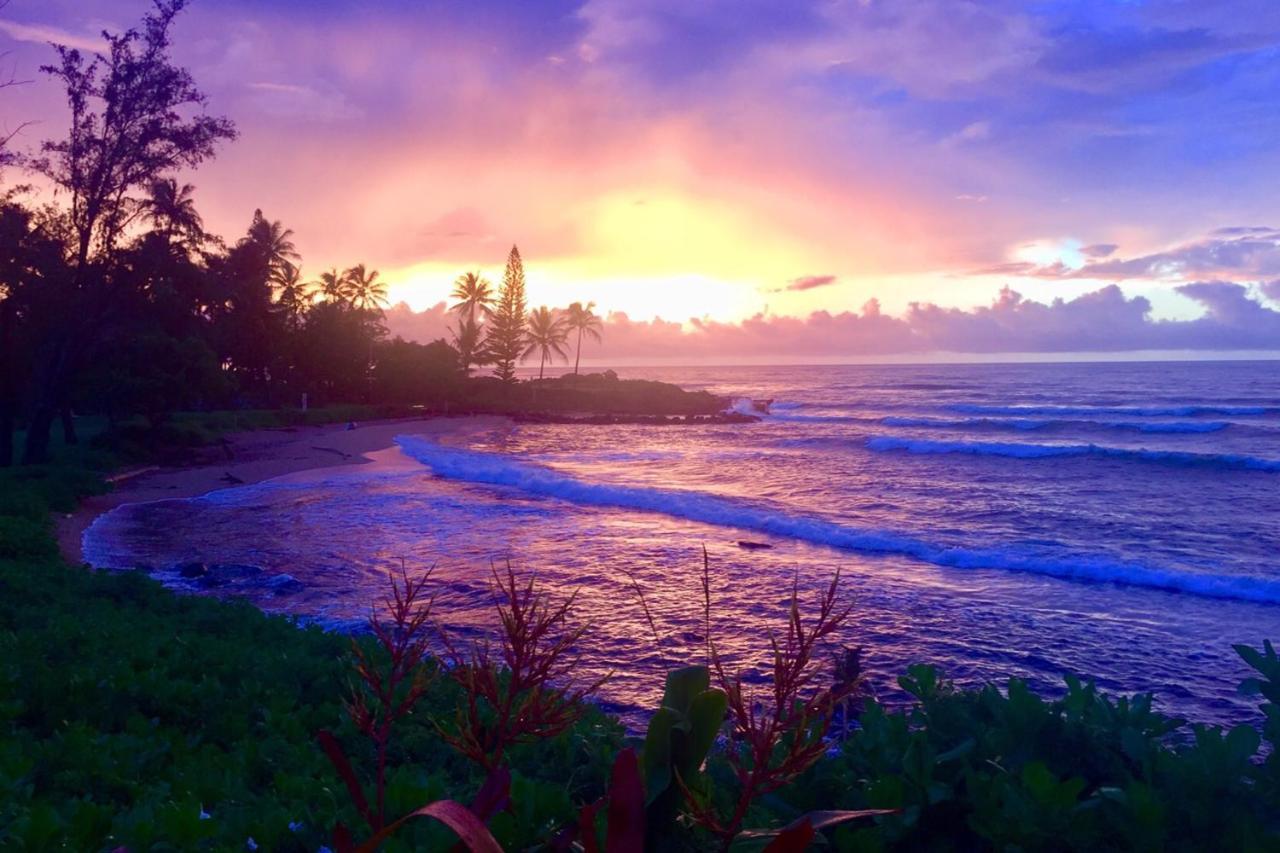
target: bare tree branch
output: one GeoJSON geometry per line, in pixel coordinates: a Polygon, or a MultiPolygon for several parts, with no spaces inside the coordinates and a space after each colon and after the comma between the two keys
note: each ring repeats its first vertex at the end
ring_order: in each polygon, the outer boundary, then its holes
{"type": "MultiPolygon", "coordinates": [[[[0,129],[0,167],[10,164],[15,158],[9,147],[10,142],[27,127],[34,123],[28,121],[20,123],[14,130],[0,129]]],[[[0,71],[0,90],[27,84],[30,80],[18,79],[16,66],[10,66],[7,71],[0,71]]],[[[0,52],[0,66],[4,66],[8,63],[11,51],[0,52]]],[[[9,0],[0,0],[0,13],[9,5],[9,0]]]]}

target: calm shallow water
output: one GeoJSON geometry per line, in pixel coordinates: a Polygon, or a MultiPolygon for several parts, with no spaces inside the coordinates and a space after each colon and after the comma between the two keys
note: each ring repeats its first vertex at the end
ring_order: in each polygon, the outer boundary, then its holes
{"type": "Polygon", "coordinates": [[[811,602],[839,569],[842,597],[856,605],[842,642],[864,645],[879,690],[892,699],[894,678],[911,662],[933,661],[966,685],[1018,675],[1046,693],[1057,690],[1065,672],[1092,676],[1109,691],[1155,691],[1164,710],[1208,723],[1253,720],[1257,706],[1235,691],[1246,670],[1229,646],[1280,637],[1280,365],[1273,363],[873,366],[628,369],[619,372],[737,396],[775,399],[774,415],[757,425],[685,427],[523,425],[444,445],[407,435],[370,465],[317,471],[186,500],[123,506],[101,518],[85,535],[86,556],[98,567],[144,566],[175,587],[208,594],[246,596],[263,608],[353,629],[384,591],[388,567],[436,568],[440,619],[464,635],[492,624],[489,564],[510,559],[520,571],[536,571],[548,592],[580,594],[577,613],[594,625],[583,651],[585,671],[616,671],[601,698],[634,720],[659,697],[665,668],[702,657],[701,548],[711,554],[714,637],[745,667],[758,662],[768,631],[782,626],[792,584],[811,602]],[[175,567],[193,559],[218,565],[212,587],[179,577],[175,567]],[[642,613],[638,586],[657,622],[658,642],[642,613]],[[770,543],[771,551],[744,551],[741,539],[770,543]]]}

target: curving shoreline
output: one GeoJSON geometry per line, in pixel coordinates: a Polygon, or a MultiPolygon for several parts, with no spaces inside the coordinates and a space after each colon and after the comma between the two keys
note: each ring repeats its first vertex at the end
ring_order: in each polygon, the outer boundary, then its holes
{"type": "Polygon", "coordinates": [[[115,488],[107,494],[84,499],[74,512],[56,517],[56,535],[61,555],[72,564],[83,563],[82,536],[97,517],[123,504],[193,497],[233,485],[249,484],[300,472],[371,462],[367,455],[396,446],[393,438],[407,429],[440,440],[481,430],[512,428],[515,423],[508,417],[486,415],[397,418],[364,423],[349,431],[344,424],[253,430],[228,435],[220,448],[194,449],[189,464],[173,467],[151,467],[121,473],[112,478],[115,488]]]}

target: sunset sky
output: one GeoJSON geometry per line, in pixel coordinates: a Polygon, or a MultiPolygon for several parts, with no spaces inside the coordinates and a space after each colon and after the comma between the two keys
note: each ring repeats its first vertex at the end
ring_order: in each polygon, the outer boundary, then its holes
{"type": "MultiPolygon", "coordinates": [[[[918,349],[1047,351],[1127,349],[1280,349],[1280,3],[1251,0],[1057,0],[1022,2],[945,0],[466,2],[351,4],[327,0],[202,0],[180,18],[174,52],[243,134],[190,179],[209,228],[230,238],[244,231],[256,206],[293,229],[308,273],[365,262],[381,270],[402,307],[392,328],[432,330],[456,274],[480,267],[496,282],[513,241],[525,256],[532,305],[591,300],[614,317],[616,352],[626,356],[628,335],[694,349],[732,345],[743,354],[829,354],[918,349]]],[[[92,49],[99,29],[132,26],[147,7],[141,0],[12,0],[0,13],[0,49],[27,86],[4,93],[0,113],[6,126],[33,119],[19,146],[29,147],[66,124],[58,92],[35,71],[53,40],[92,49]]]]}

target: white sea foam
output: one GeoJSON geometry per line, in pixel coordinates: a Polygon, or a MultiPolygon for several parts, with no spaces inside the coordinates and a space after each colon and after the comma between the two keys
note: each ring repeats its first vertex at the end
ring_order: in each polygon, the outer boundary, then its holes
{"type": "Polygon", "coordinates": [[[999,569],[1039,574],[1077,581],[1112,582],[1215,598],[1280,603],[1280,581],[1249,576],[1180,571],[1123,562],[1096,555],[1051,557],[1013,547],[977,548],[948,547],[905,534],[860,528],[819,517],[794,514],[779,509],[702,492],[650,488],[589,482],[503,455],[444,447],[420,437],[404,435],[395,439],[403,451],[443,478],[521,490],[525,493],[563,500],[579,505],[631,509],[658,513],[708,524],[737,528],[853,551],[903,555],[944,567],[999,569]]]}
{"type": "Polygon", "coordinates": [[[1031,443],[942,441],[884,436],[872,436],[865,441],[866,448],[878,452],[902,451],[920,454],[961,454],[1031,459],[1061,457],[1091,456],[1189,466],[1201,466],[1228,469],[1268,471],[1280,471],[1280,460],[1233,454],[1198,453],[1194,452],[1113,447],[1093,444],[1035,444],[1031,443]]]}
{"type": "Polygon", "coordinates": [[[944,407],[950,411],[967,414],[986,415],[1088,415],[1125,415],[1139,417],[1192,417],[1200,415],[1238,416],[1258,416],[1280,412],[1280,407],[1196,404],[1159,406],[1021,405],[997,405],[956,403],[944,407]]]}
{"type": "Polygon", "coordinates": [[[920,428],[956,429],[962,430],[983,429],[1028,431],[1051,428],[1093,429],[1177,434],[1184,433],[1205,433],[1221,431],[1232,425],[1227,421],[1154,421],[1146,422],[1098,420],[1004,418],[945,418],[888,416],[880,419],[879,423],[886,426],[920,428]]]}

